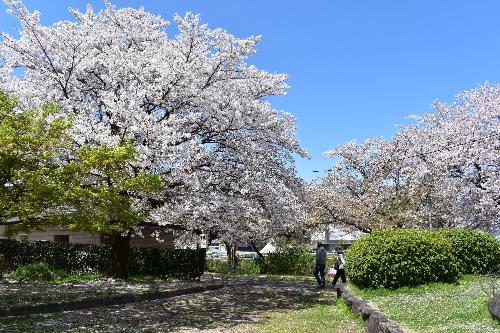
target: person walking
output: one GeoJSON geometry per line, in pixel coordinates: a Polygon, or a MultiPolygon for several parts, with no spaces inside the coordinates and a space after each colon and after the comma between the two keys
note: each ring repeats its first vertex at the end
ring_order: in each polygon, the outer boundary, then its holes
{"type": "Polygon", "coordinates": [[[320,288],[324,288],[325,286],[325,270],[327,255],[327,253],[325,249],[322,245],[321,243],[317,243],[317,246],[315,260],[315,268],[314,275],[317,281],[319,289],[320,288]]]}
{"type": "Polygon", "coordinates": [[[337,282],[340,277],[343,284],[347,283],[346,282],[346,277],[344,268],[345,264],[345,259],[343,250],[341,248],[337,248],[336,253],[337,251],[337,260],[335,264],[336,273],[333,280],[332,285],[332,287],[335,287],[337,282]]]}

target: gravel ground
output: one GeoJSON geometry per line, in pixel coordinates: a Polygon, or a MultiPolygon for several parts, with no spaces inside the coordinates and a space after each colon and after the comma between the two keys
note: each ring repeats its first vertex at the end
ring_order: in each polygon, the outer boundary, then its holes
{"type": "MultiPolygon", "coordinates": [[[[302,301],[318,299],[321,292],[315,288],[315,283],[311,281],[285,280],[257,277],[225,277],[210,276],[202,278],[200,282],[191,282],[191,285],[198,283],[224,282],[226,287],[213,291],[175,297],[168,299],[86,310],[68,312],[57,314],[0,319],[0,332],[233,332],[236,326],[242,323],[250,323],[264,319],[266,311],[287,311],[301,308],[302,301]]],[[[131,289],[123,288],[129,293],[131,289]]]]}

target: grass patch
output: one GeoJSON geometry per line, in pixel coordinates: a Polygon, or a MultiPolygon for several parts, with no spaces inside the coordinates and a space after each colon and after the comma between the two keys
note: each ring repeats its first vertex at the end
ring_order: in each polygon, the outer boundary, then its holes
{"type": "Polygon", "coordinates": [[[281,332],[285,333],[322,333],[326,332],[337,333],[356,333],[367,332],[361,317],[355,317],[344,302],[332,300],[332,294],[325,292],[321,299],[304,303],[299,310],[294,310],[283,312],[270,312],[264,315],[264,319],[262,321],[250,324],[243,324],[236,327],[234,331],[241,333],[277,333],[281,332]]]}
{"type": "Polygon", "coordinates": [[[392,319],[416,333],[432,332],[447,333],[461,333],[480,332],[489,333],[500,332],[500,323],[492,318],[487,308],[487,304],[490,299],[484,291],[480,283],[483,277],[468,275],[461,278],[454,284],[436,283],[414,287],[407,287],[394,290],[385,289],[369,290],[362,290],[351,284],[349,287],[352,292],[371,302],[385,313],[392,319]]]}
{"type": "Polygon", "coordinates": [[[6,277],[22,283],[41,283],[58,284],[94,280],[101,278],[103,274],[69,274],[60,269],[56,269],[44,262],[37,262],[25,266],[19,267],[6,275],[6,277]]]}
{"type": "Polygon", "coordinates": [[[58,284],[77,282],[98,280],[104,276],[101,274],[95,273],[93,274],[64,274],[60,275],[57,279],[53,281],[53,283],[58,284]]]}
{"type": "MultiPolygon", "coordinates": [[[[311,275],[306,276],[296,275],[283,275],[261,274],[224,274],[212,272],[204,272],[204,276],[221,277],[233,277],[237,276],[242,277],[246,277],[262,279],[268,279],[282,281],[310,281],[312,282],[317,280],[311,275]]],[[[329,278],[327,276],[327,281],[329,278]]]]}
{"type": "Polygon", "coordinates": [[[103,275],[98,273],[86,274],[68,274],[61,272],[59,272],[52,277],[52,279],[46,279],[42,280],[26,278],[19,278],[14,272],[5,274],[5,278],[17,280],[19,282],[31,283],[35,282],[49,284],[60,284],[77,282],[90,281],[97,280],[103,277],[103,275]]]}

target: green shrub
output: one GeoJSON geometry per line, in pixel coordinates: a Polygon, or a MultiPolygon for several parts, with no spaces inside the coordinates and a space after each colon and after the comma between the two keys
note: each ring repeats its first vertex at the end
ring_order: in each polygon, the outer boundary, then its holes
{"type": "Polygon", "coordinates": [[[269,253],[266,257],[257,259],[257,262],[260,267],[260,271],[267,274],[286,275],[297,275],[302,276],[307,275],[311,275],[314,270],[314,255],[306,250],[302,249],[291,249],[289,250],[281,251],[273,253],[269,253]]]}
{"type": "Polygon", "coordinates": [[[0,253],[0,279],[4,278],[3,277],[3,273],[6,269],[7,267],[5,257],[6,256],[0,253]]]}
{"type": "Polygon", "coordinates": [[[193,279],[202,276],[204,272],[206,251],[203,249],[172,249],[150,248],[131,248],[131,252],[129,258],[129,269],[131,275],[142,275],[166,277],[173,277],[183,279],[193,279]]]}
{"type": "Polygon", "coordinates": [[[207,262],[206,267],[207,271],[220,274],[228,274],[232,271],[230,271],[230,267],[228,261],[223,259],[207,259],[206,264],[207,262]]]}
{"type": "Polygon", "coordinates": [[[242,274],[255,275],[260,274],[260,267],[257,263],[256,260],[250,259],[242,259],[238,261],[237,272],[238,274],[242,274]]]}
{"type": "Polygon", "coordinates": [[[50,282],[55,280],[60,272],[52,268],[45,262],[37,262],[25,266],[19,267],[13,272],[11,276],[19,282],[50,282]]]}
{"type": "Polygon", "coordinates": [[[5,255],[1,253],[0,254],[0,277],[3,272],[7,270],[7,263],[5,257],[5,255]]]}
{"type": "Polygon", "coordinates": [[[0,240],[0,253],[5,256],[8,268],[12,269],[38,262],[46,262],[52,267],[58,268],[70,273],[80,274],[85,273],[93,273],[104,272],[110,267],[110,248],[104,245],[92,244],[74,244],[39,241],[34,242],[9,240],[0,240]]]}
{"type": "Polygon", "coordinates": [[[493,235],[479,231],[465,228],[447,228],[437,231],[442,235],[452,244],[452,250],[459,265],[460,272],[464,274],[486,274],[500,265],[500,241],[496,239],[493,235]]]}
{"type": "MultiPolygon", "coordinates": [[[[260,273],[260,267],[255,260],[240,259],[235,273],[238,274],[242,274],[255,275],[260,273]]],[[[229,264],[227,260],[213,259],[209,259],[207,262],[206,268],[208,271],[220,274],[232,274],[229,264]]]]}
{"type": "MultiPolygon", "coordinates": [[[[74,244],[36,241],[38,242],[20,242],[12,240],[0,240],[0,254],[4,255],[8,268],[13,269],[39,262],[45,262],[51,267],[62,270],[67,273],[76,274],[99,273],[105,274],[110,266],[110,246],[94,244],[74,244]]],[[[146,275],[164,277],[173,277],[185,279],[193,279],[203,275],[205,264],[205,249],[192,250],[188,249],[131,248],[129,259],[129,275],[146,275]]]]}
{"type": "Polygon", "coordinates": [[[346,252],[346,274],[350,280],[360,287],[376,288],[380,287],[395,288],[406,286],[413,286],[437,281],[446,282],[455,281],[459,274],[458,266],[449,241],[439,233],[423,230],[401,229],[383,230],[377,231],[356,241],[346,252]]]}

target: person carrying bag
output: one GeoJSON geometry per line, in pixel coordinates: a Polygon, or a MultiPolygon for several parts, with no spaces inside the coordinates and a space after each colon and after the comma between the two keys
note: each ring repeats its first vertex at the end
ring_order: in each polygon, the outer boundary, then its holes
{"type": "Polygon", "coordinates": [[[337,259],[334,268],[336,271],[332,284],[333,287],[335,287],[337,282],[340,277],[343,284],[347,283],[346,282],[346,277],[344,268],[345,264],[345,259],[343,250],[339,247],[337,250],[337,259]]]}

